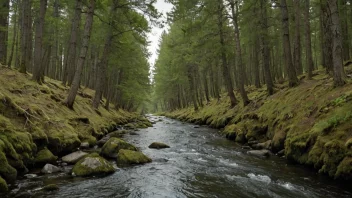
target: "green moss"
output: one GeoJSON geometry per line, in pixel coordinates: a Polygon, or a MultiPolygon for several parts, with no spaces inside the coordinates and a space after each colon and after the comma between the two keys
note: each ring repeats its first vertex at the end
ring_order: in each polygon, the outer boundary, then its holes
{"type": "Polygon", "coordinates": [[[118,138],[112,137],[106,142],[102,148],[101,153],[102,156],[110,158],[116,158],[120,150],[123,149],[137,151],[137,148],[131,144],[128,143],[118,138]]]}
{"type": "Polygon", "coordinates": [[[48,163],[55,163],[58,158],[58,157],[53,155],[53,154],[49,149],[45,148],[43,149],[37,153],[36,157],[35,157],[34,161],[36,165],[44,165],[48,163]]]}
{"type": "Polygon", "coordinates": [[[286,138],[286,132],[283,130],[278,130],[274,133],[274,137],[272,139],[271,146],[273,151],[276,152],[280,151],[280,150],[284,149],[284,146],[286,138]]]}
{"type": "Polygon", "coordinates": [[[8,191],[8,187],[6,182],[0,175],[0,193],[3,192],[7,192],[8,191]]]}
{"type": "Polygon", "coordinates": [[[324,165],[322,167],[319,171],[321,173],[326,173],[331,177],[335,176],[336,171],[339,164],[343,159],[346,151],[346,149],[342,143],[340,141],[336,140],[331,140],[324,145],[324,150],[320,158],[322,161],[324,165]]]}
{"type": "Polygon", "coordinates": [[[17,171],[10,165],[9,165],[5,155],[1,150],[0,152],[0,176],[4,178],[7,182],[14,182],[16,179],[17,175],[17,171]]]}
{"type": "Polygon", "coordinates": [[[267,125],[260,123],[256,120],[244,120],[246,121],[242,121],[241,123],[244,127],[246,130],[246,139],[248,140],[252,139],[256,140],[260,140],[264,138],[265,138],[268,127],[267,125]]]}
{"type": "Polygon", "coordinates": [[[85,157],[79,161],[75,164],[72,170],[72,173],[77,176],[83,176],[81,177],[87,176],[102,175],[109,174],[115,172],[115,170],[111,163],[101,157],[96,152],[85,157]]]}
{"type": "Polygon", "coordinates": [[[337,168],[337,171],[335,175],[335,178],[339,178],[350,179],[352,178],[352,158],[350,155],[349,157],[345,157],[341,162],[337,168]]]}
{"type": "Polygon", "coordinates": [[[349,138],[346,142],[345,144],[346,148],[351,149],[352,147],[352,138],[349,138]]]}
{"type": "Polygon", "coordinates": [[[121,149],[117,157],[117,164],[120,165],[126,165],[141,164],[148,163],[152,161],[149,157],[145,156],[144,154],[140,152],[134,151],[129,150],[121,149]]]}

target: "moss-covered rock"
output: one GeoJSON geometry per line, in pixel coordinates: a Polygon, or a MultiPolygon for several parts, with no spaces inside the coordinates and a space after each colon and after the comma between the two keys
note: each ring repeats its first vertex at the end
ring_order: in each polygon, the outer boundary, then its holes
{"type": "Polygon", "coordinates": [[[87,176],[102,175],[109,174],[115,172],[115,169],[112,164],[103,158],[98,155],[100,154],[94,153],[85,157],[79,161],[75,164],[72,170],[72,174],[78,176],[83,176],[81,177],[87,176]]]}
{"type": "Polygon", "coordinates": [[[3,192],[7,192],[8,191],[8,187],[6,182],[0,175],[0,193],[3,192]]]}
{"type": "Polygon", "coordinates": [[[153,142],[150,146],[149,144],[149,148],[155,149],[159,149],[170,148],[170,146],[166,144],[158,142],[153,142]]]}
{"type": "Polygon", "coordinates": [[[13,182],[15,181],[17,176],[17,172],[15,168],[14,168],[10,165],[9,165],[5,155],[1,150],[0,152],[0,176],[3,178],[8,182],[13,182]]]}
{"type": "Polygon", "coordinates": [[[344,158],[337,168],[337,171],[335,175],[335,178],[340,178],[350,180],[348,179],[352,179],[352,157],[350,156],[344,158]]]}
{"type": "Polygon", "coordinates": [[[102,148],[101,152],[100,154],[105,157],[110,158],[117,158],[117,156],[120,150],[123,149],[135,151],[137,151],[137,148],[131,144],[128,143],[118,138],[112,137],[106,142],[102,148]]]}
{"type": "Polygon", "coordinates": [[[53,155],[53,154],[49,149],[45,148],[41,150],[37,153],[37,154],[34,160],[35,164],[39,166],[42,165],[53,163],[55,163],[58,158],[57,156],[53,155]]]}
{"type": "Polygon", "coordinates": [[[129,150],[121,149],[118,154],[117,159],[117,164],[120,165],[128,165],[139,164],[143,164],[147,163],[152,162],[152,160],[141,152],[129,150]]]}
{"type": "MultiPolygon", "coordinates": [[[[337,169],[340,163],[344,158],[346,150],[345,146],[340,142],[336,140],[331,140],[324,145],[324,149],[322,154],[321,157],[320,157],[324,165],[323,166],[319,171],[321,173],[327,173],[329,176],[334,177],[337,171],[337,169]]],[[[341,175],[341,173],[345,171],[342,164],[340,170],[341,170],[339,174],[341,175]]]]}

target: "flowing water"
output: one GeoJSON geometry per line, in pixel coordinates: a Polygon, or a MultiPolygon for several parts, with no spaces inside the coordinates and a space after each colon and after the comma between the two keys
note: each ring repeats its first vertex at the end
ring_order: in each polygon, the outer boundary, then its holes
{"type": "MultiPolygon", "coordinates": [[[[161,197],[265,197],[305,197],[309,198],[318,197],[352,197],[352,186],[317,175],[314,171],[295,165],[289,165],[286,160],[275,157],[263,159],[247,155],[246,150],[242,150],[240,146],[220,136],[216,130],[205,127],[194,128],[196,126],[162,117],[162,121],[156,123],[153,127],[141,130],[136,134],[124,136],[125,140],[136,145],[147,155],[153,159],[152,163],[144,165],[122,168],[115,173],[106,177],[88,178],[74,178],[63,173],[58,175],[44,176],[18,181],[16,192],[22,192],[30,189],[35,197],[60,197],[73,198],[80,197],[84,198],[97,197],[129,197],[133,198],[146,197],[156,198],[161,197]],[[42,184],[55,183],[61,188],[57,191],[44,193],[36,189],[42,184]],[[166,143],[172,147],[168,149],[158,150],[149,149],[148,145],[154,141],[166,143]]],[[[155,121],[160,117],[151,116],[155,121]]]]}

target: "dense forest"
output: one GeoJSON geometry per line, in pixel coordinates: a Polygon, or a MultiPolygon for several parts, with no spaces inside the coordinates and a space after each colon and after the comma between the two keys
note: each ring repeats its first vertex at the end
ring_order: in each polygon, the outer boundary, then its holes
{"type": "Polygon", "coordinates": [[[276,0],[248,0],[244,1],[226,0],[181,0],[172,2],[175,6],[170,16],[171,26],[169,32],[164,32],[160,41],[160,54],[155,66],[155,85],[154,99],[156,103],[153,109],[164,110],[174,110],[192,105],[196,110],[214,98],[220,98],[222,92],[227,92],[232,108],[240,103],[233,91],[239,91],[243,105],[250,103],[245,87],[250,86],[260,87],[265,86],[269,95],[275,94],[275,84],[280,84],[287,80],[289,87],[294,87],[300,84],[302,78],[310,79],[314,78],[314,70],[323,69],[333,78],[335,87],[343,86],[348,79],[344,71],[344,65],[350,64],[351,50],[351,33],[352,29],[351,12],[351,1],[345,0],[276,0]]]}
{"type": "Polygon", "coordinates": [[[210,197],[347,197],[351,197],[352,159],[352,0],[0,0],[0,197],[210,197]],[[160,32],[159,47],[156,55],[151,51],[160,32]],[[95,178],[90,180],[75,177],[95,178]]]}
{"type": "Polygon", "coordinates": [[[1,64],[18,70],[23,73],[29,72],[33,74],[32,79],[39,83],[44,83],[46,77],[62,81],[63,85],[71,87],[65,101],[68,107],[73,108],[76,95],[80,86],[88,87],[96,91],[92,104],[96,109],[100,104],[100,100],[103,96],[107,99],[104,105],[109,110],[109,103],[115,103],[117,108],[121,108],[131,111],[135,111],[143,109],[147,100],[150,87],[149,74],[148,52],[146,48],[148,44],[146,34],[150,29],[148,19],[152,22],[160,16],[157,11],[149,1],[131,1],[121,0],[117,1],[99,0],[5,0],[1,2],[0,19],[0,56],[1,64]]]}

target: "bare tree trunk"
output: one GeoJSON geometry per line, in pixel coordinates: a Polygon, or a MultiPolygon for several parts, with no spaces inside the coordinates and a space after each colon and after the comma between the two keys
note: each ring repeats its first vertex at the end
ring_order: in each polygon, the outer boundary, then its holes
{"type": "Polygon", "coordinates": [[[79,59],[77,65],[76,70],[72,84],[66,102],[65,102],[68,107],[72,109],[80,84],[82,72],[84,64],[88,50],[91,33],[93,22],[93,18],[95,6],[95,0],[90,0],[89,3],[87,17],[84,30],[84,35],[81,49],[79,59]]]}
{"type": "Polygon", "coordinates": [[[225,49],[225,45],[223,27],[223,4],[222,0],[218,0],[218,24],[219,34],[221,49],[222,69],[224,79],[228,95],[230,99],[231,103],[231,107],[232,107],[236,106],[238,102],[234,94],[233,90],[233,86],[232,81],[228,67],[227,57],[226,56],[225,49]]]}
{"type": "Polygon", "coordinates": [[[81,20],[81,18],[82,0],[76,0],[75,10],[74,17],[72,22],[70,38],[66,54],[64,66],[63,79],[63,84],[66,85],[67,81],[72,82],[73,77],[74,75],[76,63],[75,65],[76,56],[77,42],[77,37],[78,37],[81,20]]]}
{"type": "Polygon", "coordinates": [[[17,34],[17,28],[18,26],[17,21],[17,17],[18,3],[14,3],[13,6],[14,6],[13,23],[13,33],[12,44],[10,54],[8,61],[8,67],[11,67],[12,62],[13,58],[14,52],[16,45],[17,40],[16,40],[18,32],[17,34]]]}
{"type": "Polygon", "coordinates": [[[7,44],[8,30],[9,6],[9,0],[2,0],[0,5],[1,10],[0,17],[0,62],[2,65],[6,65],[7,61],[6,62],[7,56],[7,44]]]}
{"type": "Polygon", "coordinates": [[[310,18],[309,14],[310,4],[310,0],[306,0],[305,3],[304,15],[305,21],[305,28],[306,46],[306,63],[307,67],[308,79],[311,79],[312,77],[312,72],[314,67],[313,62],[312,54],[311,37],[310,18]]]}
{"type": "Polygon", "coordinates": [[[301,27],[300,20],[301,22],[300,1],[302,0],[294,0],[294,10],[295,16],[294,14],[295,28],[294,49],[293,55],[294,59],[294,66],[298,75],[301,74],[302,74],[302,60],[301,41],[301,35],[300,31],[301,27]]]}
{"type": "Polygon", "coordinates": [[[237,17],[238,11],[238,1],[236,1],[236,14],[235,11],[235,4],[234,0],[231,0],[230,5],[231,3],[231,8],[233,19],[233,24],[235,29],[235,33],[236,51],[237,58],[238,84],[239,82],[238,87],[240,91],[241,96],[243,101],[243,105],[246,106],[250,102],[248,98],[247,94],[245,90],[244,83],[245,72],[243,68],[241,45],[240,38],[240,34],[238,26],[238,21],[237,17]]]}
{"type": "Polygon", "coordinates": [[[34,58],[33,79],[39,83],[41,83],[41,79],[44,74],[43,71],[44,66],[43,61],[43,36],[44,26],[45,16],[47,4],[47,0],[40,0],[40,12],[38,17],[36,20],[35,44],[34,57],[34,58]]]}
{"type": "Polygon", "coordinates": [[[273,87],[273,83],[270,68],[270,54],[268,40],[267,42],[268,37],[268,33],[267,12],[266,8],[267,4],[267,0],[260,0],[261,8],[261,27],[262,31],[260,35],[261,47],[263,59],[263,68],[265,76],[265,80],[267,87],[268,94],[271,95],[274,93],[273,87]]]}
{"type": "Polygon", "coordinates": [[[296,86],[298,84],[298,80],[296,75],[296,71],[293,65],[292,58],[290,41],[289,30],[289,20],[287,7],[286,0],[281,0],[281,8],[282,18],[283,38],[283,44],[285,56],[286,67],[287,69],[289,82],[289,86],[292,87],[296,86]]]}
{"type": "Polygon", "coordinates": [[[29,1],[22,1],[21,18],[21,56],[20,71],[21,73],[25,73],[28,71],[26,70],[30,68],[31,47],[31,26],[32,28],[31,19],[31,0],[27,0],[29,1]]]}
{"type": "MultiPolygon", "coordinates": [[[[210,102],[209,89],[207,77],[208,71],[207,73],[207,68],[206,71],[203,72],[203,78],[204,90],[207,103],[208,103],[210,102]]],[[[208,66],[208,67],[212,67],[210,66],[212,65],[208,66]]]]}
{"type": "MultiPolygon", "coordinates": [[[[350,60],[350,56],[349,41],[350,43],[348,32],[348,14],[347,9],[348,3],[347,5],[347,0],[339,0],[340,4],[340,8],[341,12],[340,16],[341,22],[341,27],[343,42],[343,60],[348,61],[346,60],[350,60]]],[[[350,5],[352,2],[351,0],[349,3],[350,5]]]]}
{"type": "Polygon", "coordinates": [[[334,76],[333,74],[334,82],[334,86],[341,86],[345,84],[344,75],[343,61],[342,46],[342,42],[341,27],[338,10],[338,4],[337,0],[330,0],[326,1],[328,2],[329,9],[331,13],[331,23],[332,21],[331,30],[333,37],[332,36],[333,46],[333,66],[334,76]]]}
{"type": "Polygon", "coordinates": [[[194,110],[196,111],[198,110],[198,106],[196,92],[194,76],[195,76],[194,69],[194,65],[188,64],[187,67],[187,74],[190,90],[190,95],[194,106],[194,110]]]}
{"type": "Polygon", "coordinates": [[[111,47],[114,35],[113,36],[113,31],[115,23],[114,18],[117,8],[118,5],[116,0],[114,0],[110,12],[110,18],[111,20],[109,24],[110,26],[107,33],[104,48],[102,57],[100,62],[98,66],[99,67],[98,72],[99,75],[97,81],[97,85],[95,95],[93,101],[93,108],[97,109],[99,106],[101,98],[102,98],[104,86],[106,83],[106,72],[108,65],[108,61],[109,55],[111,51],[111,47]]]}
{"type": "Polygon", "coordinates": [[[255,46],[252,51],[253,55],[253,61],[254,83],[256,87],[256,88],[260,88],[261,87],[260,82],[259,66],[259,62],[258,53],[257,49],[260,49],[259,44],[258,38],[256,38],[255,41],[255,46]]]}
{"type": "Polygon", "coordinates": [[[333,66],[332,47],[332,34],[330,26],[332,26],[331,15],[330,17],[330,12],[328,9],[327,0],[320,0],[321,8],[322,19],[323,35],[323,47],[322,51],[323,61],[323,66],[326,67],[326,72],[332,75],[333,73],[333,66]]]}

